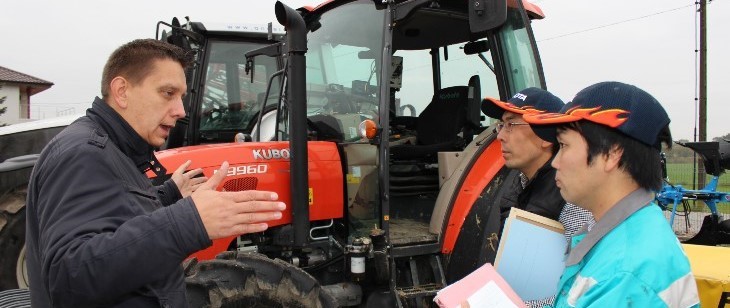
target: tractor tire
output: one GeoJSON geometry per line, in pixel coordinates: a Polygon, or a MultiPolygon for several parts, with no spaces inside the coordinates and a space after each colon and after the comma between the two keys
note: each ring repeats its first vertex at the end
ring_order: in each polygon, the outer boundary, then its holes
{"type": "Polygon", "coordinates": [[[30,308],[30,294],[28,289],[9,289],[11,290],[0,291],[0,308],[30,308]]]}
{"type": "Polygon", "coordinates": [[[323,291],[316,279],[298,267],[277,259],[273,260],[261,254],[251,254],[231,252],[223,252],[216,259],[197,263],[186,269],[186,284],[188,303],[193,308],[266,307],[294,307],[321,308],[338,307],[335,299],[329,294],[323,291]]]}
{"type": "Polygon", "coordinates": [[[28,288],[29,285],[25,263],[25,238],[26,216],[25,209],[26,189],[15,190],[0,197],[0,248],[0,286],[0,291],[9,289],[28,288]]]}

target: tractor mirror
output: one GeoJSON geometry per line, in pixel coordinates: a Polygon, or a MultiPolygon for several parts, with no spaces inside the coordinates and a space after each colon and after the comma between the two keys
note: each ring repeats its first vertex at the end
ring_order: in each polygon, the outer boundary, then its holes
{"type": "Polygon", "coordinates": [[[482,34],[487,31],[501,26],[506,20],[507,16],[507,1],[503,0],[468,0],[468,9],[470,30],[472,34],[482,34]]]}
{"type": "Polygon", "coordinates": [[[487,52],[489,50],[489,46],[488,41],[484,40],[481,41],[471,42],[465,44],[463,49],[465,54],[470,55],[487,52]]]}
{"type": "Polygon", "coordinates": [[[376,53],[371,50],[364,50],[358,52],[358,58],[361,59],[375,59],[376,57],[376,53]]]}

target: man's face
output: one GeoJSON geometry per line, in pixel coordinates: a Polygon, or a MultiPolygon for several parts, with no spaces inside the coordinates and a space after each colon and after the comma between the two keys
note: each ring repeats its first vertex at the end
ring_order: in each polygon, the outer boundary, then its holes
{"type": "Polygon", "coordinates": [[[546,159],[551,156],[551,144],[544,141],[538,137],[528,125],[514,125],[510,123],[525,124],[522,115],[510,112],[505,112],[501,119],[505,126],[498,134],[497,137],[501,142],[502,148],[502,154],[505,160],[505,165],[510,168],[518,170],[530,176],[546,163],[546,159]]]}
{"type": "Polygon", "coordinates": [[[154,61],[152,72],[136,85],[129,84],[127,91],[127,107],[120,114],[145,141],[156,148],[163,145],[170,132],[177,120],[185,116],[182,99],[186,91],[186,81],[183,68],[178,62],[168,59],[154,61]]]}
{"type": "Polygon", "coordinates": [[[587,163],[588,155],[588,146],[583,136],[574,130],[567,129],[559,131],[557,136],[560,149],[556,156],[552,161],[552,165],[556,170],[556,185],[565,201],[571,203],[590,209],[592,197],[596,195],[601,188],[606,189],[611,188],[601,187],[601,180],[606,175],[601,172],[606,161],[600,155],[595,157],[590,165],[587,163]]]}

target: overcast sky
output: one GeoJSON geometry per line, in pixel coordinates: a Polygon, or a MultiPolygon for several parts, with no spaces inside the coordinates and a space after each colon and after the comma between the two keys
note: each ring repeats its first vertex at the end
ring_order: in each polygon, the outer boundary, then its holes
{"type": "MultiPolygon", "coordinates": [[[[546,15],[546,19],[533,22],[549,90],[568,102],[577,91],[595,82],[613,80],[635,84],[653,94],[669,112],[674,139],[692,139],[695,125],[695,17],[694,0],[535,0],[546,15]]],[[[52,117],[58,109],[73,108],[79,113],[88,107],[93,97],[98,95],[101,71],[108,56],[116,47],[135,38],[154,37],[156,21],[163,20],[169,22],[170,18],[188,16],[195,21],[209,21],[255,23],[275,22],[272,0],[205,1],[148,1],[136,0],[118,1],[96,0],[80,1],[24,0],[3,2],[0,12],[0,65],[55,83],[52,88],[32,97],[34,117],[52,117]]],[[[730,112],[730,42],[730,1],[714,0],[708,6],[709,69],[708,74],[708,138],[730,133],[727,117],[730,112]]],[[[286,0],[286,4],[295,7],[318,4],[321,0],[286,0]]]]}

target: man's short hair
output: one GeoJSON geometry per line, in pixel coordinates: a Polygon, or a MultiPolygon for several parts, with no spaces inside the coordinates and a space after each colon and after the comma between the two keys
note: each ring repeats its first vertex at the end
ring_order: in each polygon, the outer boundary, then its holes
{"type": "MultiPolygon", "coordinates": [[[[588,121],[579,121],[565,124],[558,127],[558,132],[566,130],[574,130],[582,136],[587,144],[587,165],[592,164],[595,157],[601,155],[606,155],[614,149],[623,151],[618,167],[628,173],[639,186],[648,190],[657,191],[661,188],[663,183],[660,150],[628,136],[615,129],[588,121]]],[[[658,142],[664,143],[667,147],[671,147],[671,134],[668,125],[661,130],[658,142]]]]}
{"type": "Polygon", "coordinates": [[[177,46],[161,41],[153,39],[137,39],[119,47],[111,54],[105,65],[102,76],[101,89],[102,98],[107,99],[109,94],[111,81],[116,77],[121,76],[133,84],[137,84],[143,81],[153,69],[153,62],[157,60],[168,59],[176,61],[185,69],[189,67],[192,62],[192,53],[188,52],[177,46]]]}

